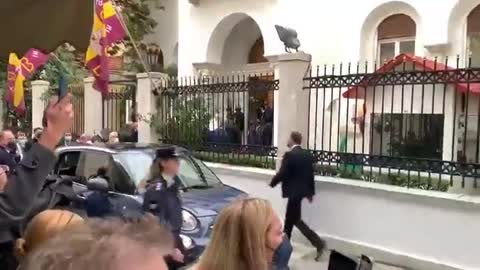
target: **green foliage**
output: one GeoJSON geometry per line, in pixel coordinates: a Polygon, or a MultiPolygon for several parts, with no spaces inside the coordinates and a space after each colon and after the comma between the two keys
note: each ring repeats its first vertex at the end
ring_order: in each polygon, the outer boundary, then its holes
{"type": "Polygon", "coordinates": [[[172,64],[170,65],[163,70],[163,74],[164,73],[169,75],[169,77],[177,77],[178,75],[178,68],[176,64],[172,64]]]}
{"type": "Polygon", "coordinates": [[[65,77],[69,84],[79,84],[83,83],[83,79],[87,74],[86,70],[78,60],[77,62],[76,56],[74,52],[69,50],[66,46],[61,46],[56,49],[54,53],[56,57],[51,56],[46,64],[33,76],[31,80],[44,80],[49,81],[50,85],[50,89],[56,89],[59,87],[59,83],[60,75],[65,77]]]}
{"type": "Polygon", "coordinates": [[[164,141],[165,140],[188,145],[200,145],[206,142],[206,134],[211,117],[203,99],[201,98],[185,98],[177,96],[172,98],[164,96],[160,96],[157,102],[160,106],[156,107],[164,107],[165,112],[170,112],[165,115],[156,115],[151,123],[164,141]]]}
{"type": "MultiPolygon", "coordinates": [[[[116,3],[122,7],[122,17],[133,39],[138,47],[140,47],[140,42],[144,40],[145,36],[152,33],[157,24],[157,23],[151,16],[150,7],[154,4],[156,4],[158,0],[117,0],[116,3]]],[[[129,37],[127,36],[124,41],[125,47],[126,47],[125,56],[132,61],[124,66],[128,71],[135,72],[145,72],[145,71],[129,37]]],[[[113,53],[120,48],[116,46],[112,46],[113,53]]],[[[156,9],[164,10],[164,6],[160,6],[156,9]]]]}

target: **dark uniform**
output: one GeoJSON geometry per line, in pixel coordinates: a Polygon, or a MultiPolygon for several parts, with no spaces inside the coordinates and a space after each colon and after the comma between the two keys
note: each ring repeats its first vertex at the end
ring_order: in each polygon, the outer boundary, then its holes
{"type": "MultiPolygon", "coordinates": [[[[183,221],[182,214],[182,202],[179,194],[180,192],[180,182],[177,176],[173,178],[174,181],[170,183],[161,176],[156,179],[153,179],[148,182],[144,196],[143,210],[159,217],[161,223],[169,227],[175,239],[176,247],[185,255],[185,250],[181,241],[180,234],[183,221]]],[[[162,149],[157,152],[157,158],[164,159],[176,159],[178,157],[173,148],[171,149],[162,149]]],[[[167,259],[167,263],[170,269],[177,269],[180,265],[171,259],[167,259]]]]}

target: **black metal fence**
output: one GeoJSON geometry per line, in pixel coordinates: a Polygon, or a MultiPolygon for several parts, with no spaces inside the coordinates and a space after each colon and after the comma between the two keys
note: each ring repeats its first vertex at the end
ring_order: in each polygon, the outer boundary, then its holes
{"type": "Polygon", "coordinates": [[[162,82],[162,88],[157,100],[157,108],[161,108],[155,117],[154,126],[164,143],[172,143],[185,146],[192,150],[198,158],[208,161],[221,162],[242,165],[273,168],[277,150],[273,145],[273,139],[274,91],[278,89],[278,80],[275,80],[273,74],[256,74],[252,75],[242,74],[197,78],[183,78],[167,80],[162,82]]]}
{"type": "MultiPolygon", "coordinates": [[[[84,111],[85,106],[84,93],[84,84],[74,84],[76,83],[68,85],[68,90],[72,97],[72,101],[74,112],[74,118],[73,125],[70,131],[74,137],[79,137],[84,133],[85,115],[85,109],[84,111]]],[[[59,89],[51,88],[47,94],[42,97],[43,103],[45,109],[48,105],[51,95],[56,95],[59,89]]]]}
{"type": "Polygon", "coordinates": [[[69,91],[72,95],[73,98],[72,101],[74,112],[74,121],[73,126],[71,130],[72,134],[79,136],[84,133],[85,114],[84,107],[85,109],[84,90],[84,86],[85,85],[81,84],[76,85],[69,85],[69,91]]]}
{"type": "Polygon", "coordinates": [[[308,140],[308,146],[313,153],[317,162],[317,173],[323,175],[338,176],[416,188],[446,191],[450,185],[458,184],[464,187],[467,181],[476,187],[480,172],[480,68],[472,68],[468,63],[465,68],[460,66],[460,59],[436,61],[407,55],[401,55],[383,65],[353,64],[313,68],[305,79],[305,91],[310,91],[310,106],[308,140]]]}
{"type": "Polygon", "coordinates": [[[102,110],[102,129],[110,131],[117,131],[117,132],[126,127],[127,123],[132,122],[131,118],[134,113],[134,108],[136,104],[136,81],[126,82],[113,83],[111,84],[109,93],[102,98],[102,108],[98,108],[102,110]]]}

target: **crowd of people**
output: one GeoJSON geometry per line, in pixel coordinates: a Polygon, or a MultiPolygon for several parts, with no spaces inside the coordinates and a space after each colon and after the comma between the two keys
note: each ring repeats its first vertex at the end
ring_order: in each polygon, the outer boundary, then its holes
{"type": "Polygon", "coordinates": [[[245,131],[245,115],[241,108],[237,107],[234,112],[229,106],[226,110],[225,121],[220,120],[223,118],[218,112],[210,124],[209,142],[238,144],[261,145],[268,146],[272,146],[274,114],[273,109],[267,102],[265,104],[259,107],[255,119],[248,121],[248,129],[245,131]]]}
{"type": "MultiPolygon", "coordinates": [[[[180,235],[182,223],[182,204],[178,174],[180,163],[174,148],[159,149],[151,166],[149,176],[144,185],[143,215],[137,218],[107,217],[97,214],[84,218],[70,211],[55,209],[44,209],[30,219],[32,208],[55,162],[54,150],[60,145],[73,143],[73,136],[69,131],[73,120],[72,97],[68,96],[59,101],[53,98],[46,110],[47,126],[42,129],[36,129],[31,141],[20,131],[16,138],[10,130],[0,132],[0,164],[6,164],[0,167],[0,269],[43,270],[109,269],[114,270],[166,270],[178,269],[184,262],[185,251],[180,235]],[[13,148],[16,142],[26,149],[23,158],[19,161],[13,148]]],[[[281,183],[283,194],[288,200],[285,231],[280,219],[268,201],[256,198],[239,199],[223,209],[217,217],[210,242],[193,269],[198,270],[286,270],[293,250],[289,240],[293,226],[297,226],[313,243],[320,255],[325,244],[301,219],[301,202],[305,197],[311,202],[315,193],[312,166],[307,166],[311,159],[306,150],[301,149],[301,134],[293,132],[289,144],[292,151],[286,154],[280,170],[270,184],[272,188],[281,183]]],[[[122,135],[116,132],[109,132],[106,142],[117,143],[122,135]]],[[[82,134],[75,143],[93,144],[96,140],[82,134]]]]}

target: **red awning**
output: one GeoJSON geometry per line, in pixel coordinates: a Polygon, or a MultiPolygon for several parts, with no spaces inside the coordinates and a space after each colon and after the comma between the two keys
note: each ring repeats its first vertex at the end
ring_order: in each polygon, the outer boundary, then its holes
{"type": "MultiPolygon", "coordinates": [[[[385,64],[375,71],[375,73],[382,73],[389,72],[393,70],[398,66],[404,63],[415,63],[415,66],[422,70],[428,71],[432,71],[453,70],[453,68],[441,63],[421,57],[410,54],[400,54],[385,64]]],[[[341,95],[346,98],[356,98],[363,99],[365,96],[365,88],[370,86],[376,82],[366,81],[365,79],[355,86],[351,87],[341,95]]],[[[459,83],[456,87],[457,91],[462,92],[467,92],[469,88],[469,91],[475,94],[480,94],[480,83],[473,83],[469,84],[465,83],[459,83]]]]}

